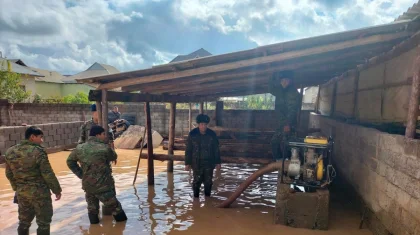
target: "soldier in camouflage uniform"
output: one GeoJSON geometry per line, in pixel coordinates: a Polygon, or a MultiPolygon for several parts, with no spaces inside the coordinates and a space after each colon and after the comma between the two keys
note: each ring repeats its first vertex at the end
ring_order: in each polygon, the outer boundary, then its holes
{"type": "Polygon", "coordinates": [[[204,183],[204,188],[205,196],[210,196],[211,193],[213,172],[214,168],[220,169],[221,163],[219,144],[218,139],[214,131],[207,128],[207,124],[209,123],[210,119],[207,115],[201,114],[197,116],[196,121],[199,127],[192,130],[189,134],[187,141],[185,155],[185,170],[189,171],[192,167],[193,173],[193,192],[195,198],[199,197],[200,188],[202,183],[204,183]]]}
{"type": "MultiPolygon", "coordinates": [[[[90,129],[94,126],[98,126],[99,121],[98,114],[96,106],[96,104],[92,104],[91,106],[92,118],[91,120],[87,121],[81,126],[80,130],[80,134],[78,142],[80,144],[85,143],[88,139],[90,131],[90,129]]],[[[109,144],[114,150],[114,136],[112,131],[110,128],[108,135],[108,137],[105,142],[109,143],[109,144]]],[[[105,206],[103,206],[103,210],[102,211],[104,215],[111,215],[112,209],[113,208],[108,208],[105,206]]],[[[112,174],[112,169],[111,162],[110,162],[109,167],[112,174]]],[[[115,165],[117,163],[116,159],[115,161],[115,165]]]]}
{"type": "Polygon", "coordinates": [[[296,88],[292,83],[293,73],[292,71],[285,71],[280,73],[274,73],[269,85],[269,92],[276,97],[275,102],[275,115],[277,120],[278,120],[275,133],[272,137],[271,142],[273,157],[277,160],[282,158],[281,143],[283,139],[289,137],[295,130],[297,122],[297,115],[298,111],[301,107],[300,98],[299,94],[296,88]]]}
{"type": "MultiPolygon", "coordinates": [[[[94,105],[91,105],[92,119],[90,120],[85,122],[80,128],[80,133],[78,143],[81,144],[86,142],[89,136],[90,129],[94,126],[99,125],[99,120],[97,111],[96,106],[96,104],[92,104],[94,105]]],[[[109,130],[107,142],[109,142],[110,145],[113,149],[114,136],[112,132],[112,130],[109,130]]]]}
{"type": "Polygon", "coordinates": [[[90,136],[87,142],[83,144],[79,144],[76,148],[70,155],[67,160],[67,165],[74,174],[82,180],[82,187],[85,193],[89,218],[91,224],[95,224],[99,223],[99,201],[101,201],[105,206],[113,209],[113,213],[114,219],[118,222],[127,220],[126,215],[116,197],[115,186],[111,171],[108,162],[117,160],[117,153],[104,142],[106,138],[105,131],[101,126],[93,126],[90,130],[90,136]]]}
{"type": "Polygon", "coordinates": [[[25,139],[19,144],[9,148],[6,154],[6,176],[10,182],[13,190],[17,192],[19,220],[18,235],[25,235],[29,234],[29,229],[32,221],[36,216],[36,223],[38,224],[37,235],[43,235],[50,234],[50,224],[52,220],[53,213],[53,209],[50,190],[55,194],[56,200],[60,200],[62,190],[49,162],[47,154],[42,146],[40,145],[43,141],[43,134],[42,130],[34,126],[30,126],[25,132],[25,139]]]}

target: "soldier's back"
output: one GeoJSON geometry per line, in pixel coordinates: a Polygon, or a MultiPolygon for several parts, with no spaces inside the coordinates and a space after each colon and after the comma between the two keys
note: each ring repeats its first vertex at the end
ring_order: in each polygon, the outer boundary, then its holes
{"type": "Polygon", "coordinates": [[[12,147],[7,151],[5,160],[9,166],[13,173],[13,176],[15,180],[18,194],[28,197],[40,197],[45,196],[49,197],[50,193],[49,188],[42,176],[40,167],[39,162],[39,156],[45,154],[46,156],[45,150],[41,146],[24,142],[23,143],[16,145],[12,147]]]}

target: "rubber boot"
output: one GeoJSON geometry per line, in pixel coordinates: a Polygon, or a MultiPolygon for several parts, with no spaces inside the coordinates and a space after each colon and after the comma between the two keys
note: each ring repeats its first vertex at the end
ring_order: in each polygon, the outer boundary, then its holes
{"type": "Polygon", "coordinates": [[[41,230],[38,226],[37,233],[37,235],[50,235],[50,227],[46,228],[42,228],[41,230]]]}
{"type": "Polygon", "coordinates": [[[199,196],[199,190],[200,192],[199,188],[194,187],[193,190],[193,194],[195,198],[198,198],[199,196]]]}
{"type": "Polygon", "coordinates": [[[212,185],[205,185],[204,190],[204,192],[206,197],[210,197],[211,195],[211,191],[212,185]]]}
{"type": "Polygon", "coordinates": [[[99,222],[99,218],[98,214],[93,214],[89,213],[88,215],[90,222],[90,224],[98,224],[99,222]]]}
{"type": "Polygon", "coordinates": [[[104,205],[102,205],[102,215],[107,216],[108,216],[112,215],[114,208],[112,207],[108,207],[104,205]]]}
{"type": "Polygon", "coordinates": [[[124,211],[122,209],[122,211],[115,215],[113,215],[114,218],[116,222],[120,222],[128,220],[127,219],[127,217],[124,211]]]}
{"type": "Polygon", "coordinates": [[[29,235],[29,228],[27,229],[19,228],[19,226],[17,230],[18,234],[19,235],[29,235]]]}

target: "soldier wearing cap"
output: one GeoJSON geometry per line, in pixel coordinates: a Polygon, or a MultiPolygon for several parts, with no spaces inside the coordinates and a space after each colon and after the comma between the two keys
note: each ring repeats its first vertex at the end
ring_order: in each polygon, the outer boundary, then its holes
{"type": "Polygon", "coordinates": [[[277,160],[282,158],[281,145],[281,141],[285,138],[292,135],[295,131],[296,126],[297,122],[297,113],[301,106],[299,94],[295,86],[293,85],[292,80],[294,76],[293,71],[284,71],[280,72],[274,73],[270,81],[269,88],[269,92],[276,97],[275,102],[275,114],[277,121],[276,129],[274,134],[271,140],[272,151],[273,157],[277,160]]]}
{"type": "MultiPolygon", "coordinates": [[[[96,104],[92,104],[91,107],[92,116],[91,120],[87,121],[81,126],[80,130],[80,134],[78,142],[79,144],[84,143],[86,142],[89,136],[90,128],[91,130],[92,126],[99,125],[99,121],[98,114],[96,106],[96,104]]],[[[110,130],[108,134],[108,141],[107,141],[113,149],[113,147],[114,137],[112,131],[110,130]]]]}
{"type": "Polygon", "coordinates": [[[198,199],[201,185],[204,182],[204,190],[205,196],[210,196],[211,193],[213,172],[215,168],[220,169],[221,167],[221,162],[219,146],[219,142],[215,132],[208,128],[207,126],[210,121],[209,115],[200,114],[196,117],[196,121],[199,126],[190,132],[187,141],[185,155],[185,170],[189,171],[192,167],[193,173],[193,189],[194,197],[198,199]]]}

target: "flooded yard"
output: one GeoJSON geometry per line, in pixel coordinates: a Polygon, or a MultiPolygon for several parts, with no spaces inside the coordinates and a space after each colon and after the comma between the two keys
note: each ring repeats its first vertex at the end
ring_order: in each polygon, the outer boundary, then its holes
{"type": "MultiPolygon", "coordinates": [[[[184,171],[183,163],[174,165],[174,173],[166,173],[166,162],[155,162],[155,186],[150,188],[147,184],[147,160],[142,160],[136,184],[132,185],[138,157],[138,150],[118,150],[118,164],[112,167],[116,183],[117,197],[120,201],[128,217],[128,222],[114,223],[112,216],[103,216],[99,225],[90,225],[88,219],[85,199],[80,180],[67,168],[66,159],[70,152],[61,152],[49,155],[50,161],[63,189],[61,201],[53,201],[54,213],[51,229],[52,234],[68,235],[85,234],[110,234],[114,235],[125,234],[198,234],[202,235],[211,234],[267,234],[312,235],[322,234],[339,235],[368,235],[372,234],[368,229],[359,230],[360,217],[359,212],[344,200],[336,200],[331,202],[330,219],[330,229],[326,231],[317,231],[302,229],[296,229],[280,225],[274,225],[273,222],[277,177],[275,173],[267,175],[254,182],[230,208],[224,209],[215,208],[215,206],[230,195],[242,181],[260,167],[256,165],[224,164],[220,172],[215,172],[214,184],[211,198],[205,198],[201,192],[199,200],[193,199],[191,186],[192,176],[189,172],[184,171]]],[[[16,234],[18,220],[17,205],[12,203],[14,193],[11,188],[5,176],[3,166],[0,170],[0,234],[16,234]]],[[[30,230],[31,234],[36,234],[36,224],[34,220],[30,230]]],[[[167,152],[162,150],[154,150],[161,153],[167,152]]]]}

